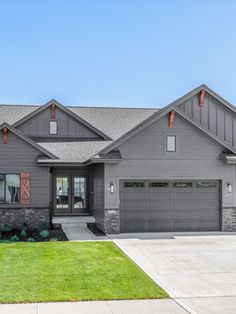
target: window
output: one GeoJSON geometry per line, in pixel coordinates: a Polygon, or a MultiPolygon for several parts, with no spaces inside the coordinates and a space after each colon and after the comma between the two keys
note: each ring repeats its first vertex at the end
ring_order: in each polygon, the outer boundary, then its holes
{"type": "Polygon", "coordinates": [[[55,134],[53,135],[57,134],[57,121],[50,121],[50,134],[55,134]]]}
{"type": "Polygon", "coordinates": [[[196,187],[199,188],[215,188],[216,186],[216,182],[214,181],[200,181],[196,182],[196,187]]]}
{"type": "Polygon", "coordinates": [[[144,182],[124,182],[124,187],[127,188],[144,188],[145,185],[144,182]]]}
{"type": "Polygon", "coordinates": [[[0,174],[0,203],[6,203],[10,204],[15,203],[19,203],[20,201],[20,175],[18,174],[0,174]]]}
{"type": "Polygon", "coordinates": [[[169,152],[175,152],[176,150],[176,136],[169,136],[169,134],[166,138],[166,151],[169,152]]]}
{"type": "Polygon", "coordinates": [[[169,183],[167,182],[150,182],[149,185],[149,187],[153,188],[158,187],[168,188],[169,187],[169,183]]]}
{"type": "Polygon", "coordinates": [[[191,188],[192,186],[192,182],[184,181],[179,181],[177,182],[173,182],[172,185],[173,183],[173,188],[191,188]]]}

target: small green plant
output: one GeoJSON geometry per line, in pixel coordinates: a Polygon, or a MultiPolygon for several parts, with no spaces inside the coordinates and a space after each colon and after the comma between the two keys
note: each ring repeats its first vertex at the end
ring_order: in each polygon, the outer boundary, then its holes
{"type": "Polygon", "coordinates": [[[40,235],[41,238],[45,238],[49,237],[49,231],[47,230],[42,230],[39,235],[40,235]]]}
{"type": "Polygon", "coordinates": [[[46,230],[47,226],[48,226],[46,222],[42,221],[40,224],[40,230],[46,230]]]}
{"type": "Polygon", "coordinates": [[[50,242],[57,242],[58,240],[58,238],[52,238],[51,237],[50,242]]]}
{"type": "Polygon", "coordinates": [[[14,242],[18,242],[20,240],[18,236],[16,235],[15,235],[11,237],[10,240],[10,241],[14,242]]]}
{"type": "Polygon", "coordinates": [[[27,242],[35,242],[35,239],[33,237],[29,237],[31,238],[28,238],[27,242]]]}
{"type": "Polygon", "coordinates": [[[24,222],[24,223],[21,224],[21,229],[25,231],[27,231],[29,229],[28,224],[24,222]]]}
{"type": "Polygon", "coordinates": [[[27,236],[27,232],[23,229],[21,231],[21,237],[26,237],[27,236]]]}
{"type": "Polygon", "coordinates": [[[6,223],[2,226],[1,231],[4,232],[9,232],[11,229],[9,224],[6,223]]]}

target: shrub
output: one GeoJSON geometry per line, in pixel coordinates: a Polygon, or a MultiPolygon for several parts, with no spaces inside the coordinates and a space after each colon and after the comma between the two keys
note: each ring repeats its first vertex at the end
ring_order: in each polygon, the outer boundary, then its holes
{"type": "Polygon", "coordinates": [[[15,242],[19,241],[20,240],[18,236],[16,235],[12,236],[10,239],[10,241],[15,242]]]}
{"type": "Polygon", "coordinates": [[[40,223],[40,230],[46,230],[47,226],[47,223],[43,221],[40,223]]]}
{"type": "Polygon", "coordinates": [[[2,226],[1,231],[4,232],[9,232],[11,229],[9,224],[6,223],[2,226]]]}
{"type": "Polygon", "coordinates": [[[28,238],[27,242],[35,242],[35,239],[33,237],[29,237],[31,238],[28,238]]]}
{"type": "Polygon", "coordinates": [[[27,236],[27,232],[23,229],[21,231],[21,237],[26,237],[27,236]]]}
{"type": "Polygon", "coordinates": [[[22,230],[27,231],[29,228],[27,223],[22,223],[21,228],[22,230]]]}
{"type": "Polygon", "coordinates": [[[51,237],[50,242],[57,242],[58,240],[58,238],[52,238],[51,237]]]}
{"type": "Polygon", "coordinates": [[[49,237],[49,231],[47,230],[42,230],[39,235],[40,235],[41,238],[45,238],[49,237]]]}

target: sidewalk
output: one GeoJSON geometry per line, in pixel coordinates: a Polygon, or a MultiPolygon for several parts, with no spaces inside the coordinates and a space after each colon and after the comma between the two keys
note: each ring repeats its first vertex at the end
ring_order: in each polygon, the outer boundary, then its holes
{"type": "Polygon", "coordinates": [[[3,314],[66,314],[64,313],[74,314],[142,314],[146,313],[151,314],[185,314],[190,313],[185,310],[172,299],[161,299],[159,300],[146,300],[114,301],[105,301],[83,302],[73,302],[51,303],[17,304],[0,304],[0,313],[3,314]]]}

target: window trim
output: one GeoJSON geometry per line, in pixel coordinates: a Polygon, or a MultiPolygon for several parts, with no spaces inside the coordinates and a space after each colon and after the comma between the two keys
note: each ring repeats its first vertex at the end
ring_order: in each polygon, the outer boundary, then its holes
{"type": "Polygon", "coordinates": [[[177,142],[176,144],[177,140],[176,142],[176,135],[172,135],[168,134],[170,135],[166,135],[166,152],[171,153],[173,153],[177,151],[176,146],[177,142]],[[168,147],[168,138],[174,138],[174,150],[169,150],[168,147]]]}
{"type": "Polygon", "coordinates": [[[50,119],[52,120],[49,120],[49,134],[52,135],[57,135],[58,133],[58,121],[54,119],[50,119]],[[56,132],[54,133],[51,132],[51,123],[55,123],[56,127],[56,132]]]}
{"type": "Polygon", "coordinates": [[[3,192],[4,197],[4,201],[2,202],[0,202],[1,205],[8,205],[21,204],[21,174],[19,173],[0,173],[1,177],[2,175],[4,179],[4,194],[3,192]],[[17,202],[7,202],[6,199],[6,186],[7,188],[6,181],[6,176],[9,175],[17,175],[19,178],[19,201],[17,202]]]}

